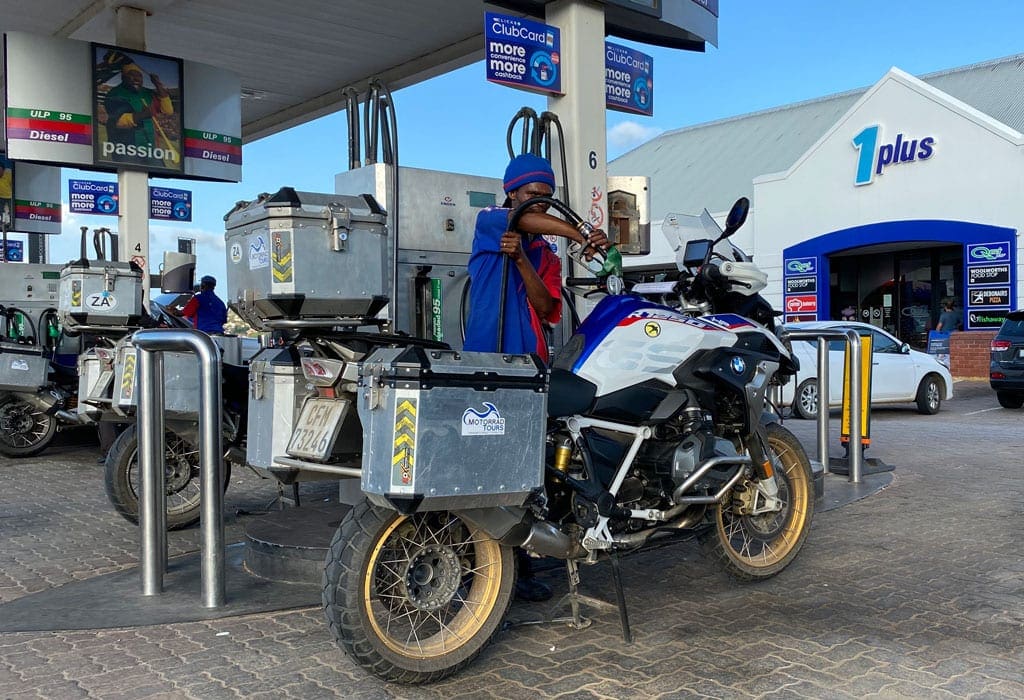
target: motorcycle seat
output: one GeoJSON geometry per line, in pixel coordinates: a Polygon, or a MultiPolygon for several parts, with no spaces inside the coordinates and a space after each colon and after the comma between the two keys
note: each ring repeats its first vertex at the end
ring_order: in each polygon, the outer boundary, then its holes
{"type": "Polygon", "coordinates": [[[555,367],[551,369],[549,381],[548,417],[556,418],[585,413],[591,409],[597,389],[596,385],[578,376],[567,370],[555,367]]]}

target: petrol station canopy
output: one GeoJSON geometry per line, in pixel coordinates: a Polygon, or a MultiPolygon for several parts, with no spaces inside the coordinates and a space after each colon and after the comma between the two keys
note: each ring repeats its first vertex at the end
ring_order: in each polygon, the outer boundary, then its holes
{"type": "MultiPolygon", "coordinates": [[[[228,69],[241,77],[243,141],[248,142],[344,108],[343,90],[352,86],[361,92],[372,78],[380,79],[394,91],[483,59],[484,12],[489,11],[544,17],[545,0],[509,0],[492,4],[469,0],[225,0],[2,0],[2,31],[21,31],[45,36],[115,44],[115,9],[124,5],[146,10],[146,51],[228,69]]],[[[609,0],[605,3],[606,33],[647,43],[701,51],[705,42],[717,43],[717,0],[609,0]]]]}

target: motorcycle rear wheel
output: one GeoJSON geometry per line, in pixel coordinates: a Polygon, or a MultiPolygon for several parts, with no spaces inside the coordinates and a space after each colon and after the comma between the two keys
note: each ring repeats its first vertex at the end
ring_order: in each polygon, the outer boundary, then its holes
{"type": "Polygon", "coordinates": [[[363,502],[352,508],[335,533],[326,558],[322,594],[323,607],[332,635],[339,646],[362,667],[386,681],[415,684],[433,682],[458,672],[476,658],[496,634],[511,602],[515,571],[513,551],[447,511],[405,515],[363,502]]]}
{"type": "Polygon", "coordinates": [[[734,511],[732,498],[712,510],[713,526],[702,538],[706,554],[714,558],[735,578],[749,581],[765,579],[775,575],[791,563],[801,548],[809,531],[814,509],[814,488],[810,463],[802,446],[795,436],[780,425],[770,424],[767,428],[768,442],[782,505],[781,511],[759,515],[742,515],[734,511]]]}
{"type": "MultiPolygon", "coordinates": [[[[198,447],[168,428],[165,433],[165,461],[166,521],[168,530],[184,529],[199,521],[201,509],[201,482],[198,447]]],[[[105,463],[104,483],[109,500],[117,512],[130,522],[139,524],[139,492],[141,488],[141,473],[139,468],[137,427],[133,424],[124,430],[115,441],[108,452],[105,463]]],[[[224,461],[224,490],[226,491],[230,478],[230,463],[224,461]]]]}
{"type": "Polygon", "coordinates": [[[0,398],[0,453],[8,457],[27,457],[39,454],[49,446],[57,432],[57,418],[13,395],[0,398]]]}

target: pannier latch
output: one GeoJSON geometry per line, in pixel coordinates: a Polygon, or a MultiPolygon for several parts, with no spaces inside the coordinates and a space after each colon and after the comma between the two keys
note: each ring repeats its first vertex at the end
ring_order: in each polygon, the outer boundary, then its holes
{"type": "Polygon", "coordinates": [[[336,252],[344,252],[347,248],[347,241],[351,226],[351,211],[344,207],[336,207],[324,207],[324,214],[328,221],[330,226],[331,248],[336,252]]]}

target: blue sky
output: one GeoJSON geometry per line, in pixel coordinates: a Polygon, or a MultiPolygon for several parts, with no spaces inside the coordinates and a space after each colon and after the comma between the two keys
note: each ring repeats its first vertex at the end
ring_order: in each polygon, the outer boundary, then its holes
{"type": "MultiPolygon", "coordinates": [[[[719,48],[709,46],[706,53],[680,52],[608,38],[654,56],[654,117],[607,112],[609,159],[615,157],[665,131],[872,85],[893,65],[915,75],[952,68],[1024,52],[1020,34],[1020,3],[1003,0],[982,3],[930,0],[801,0],[769,3],[746,0],[720,0],[719,48]]],[[[506,163],[505,136],[508,124],[520,107],[529,106],[540,112],[548,107],[545,97],[486,82],[481,62],[395,93],[400,163],[405,166],[499,177],[506,163]]],[[[307,191],[332,192],[335,173],[347,169],[347,130],[344,111],[243,146],[243,181],[237,185],[153,179],[152,184],[193,190],[193,222],[189,224],[151,222],[151,257],[155,268],[164,249],[176,250],[178,236],[198,239],[198,274],[224,275],[223,216],[237,202],[286,185],[307,191]]],[[[65,209],[64,234],[51,238],[50,262],[61,263],[77,256],[78,226],[96,227],[117,225],[113,217],[69,215],[65,209]]],[[[113,181],[113,176],[65,169],[63,175],[65,204],[69,177],[113,181]]]]}

